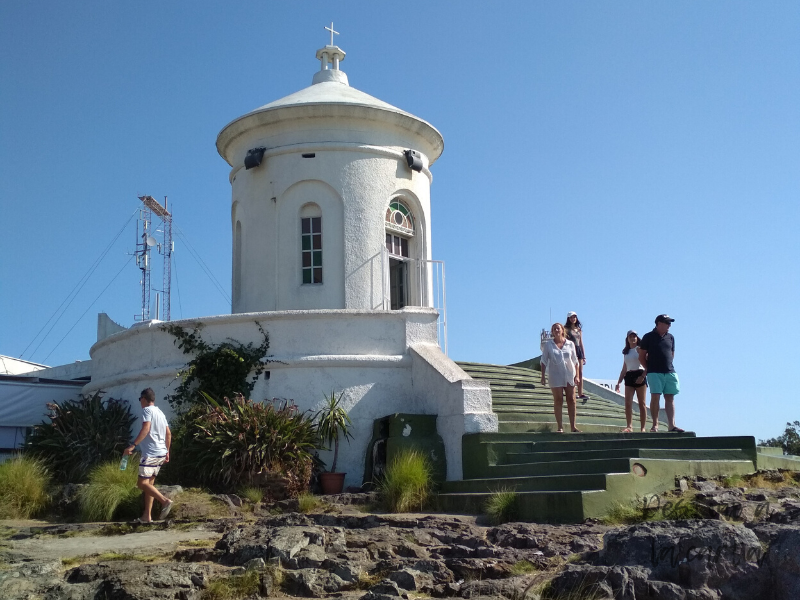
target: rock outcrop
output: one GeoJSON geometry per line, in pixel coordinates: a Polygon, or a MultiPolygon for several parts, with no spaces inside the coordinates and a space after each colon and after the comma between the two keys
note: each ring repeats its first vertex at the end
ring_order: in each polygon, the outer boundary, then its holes
{"type": "MultiPolygon", "coordinates": [[[[99,598],[200,600],[213,581],[248,577],[252,597],[296,596],[312,598],[336,597],[357,600],[396,600],[422,595],[471,599],[489,598],[514,600],[567,597],[674,600],[793,600],[800,597],[800,505],[797,487],[784,490],[723,489],[709,483],[694,500],[718,514],[704,520],[660,521],[613,527],[597,523],[564,526],[514,523],[491,527],[477,525],[474,518],[443,515],[384,515],[360,513],[351,508],[310,514],[290,513],[268,516],[247,522],[240,519],[208,524],[222,535],[213,547],[183,547],[154,563],[135,560],[87,560],[84,564],[65,570],[58,561],[31,561],[8,554],[0,574],[0,597],[11,600],[36,598],[82,600],[99,598]],[[740,506],[744,520],[732,523],[723,519],[730,506],[740,506]]],[[[44,535],[42,527],[29,535],[44,535]]],[[[63,536],[63,526],[52,529],[63,536]]]]}

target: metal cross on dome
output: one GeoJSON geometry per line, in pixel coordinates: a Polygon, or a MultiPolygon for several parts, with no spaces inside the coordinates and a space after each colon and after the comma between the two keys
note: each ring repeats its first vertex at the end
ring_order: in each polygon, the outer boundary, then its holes
{"type": "Polygon", "coordinates": [[[331,41],[330,45],[332,46],[334,45],[333,41],[334,37],[333,39],[334,34],[338,35],[339,33],[340,32],[336,32],[333,28],[333,23],[332,21],[330,27],[324,27],[325,30],[330,31],[331,35],[331,41]]]}

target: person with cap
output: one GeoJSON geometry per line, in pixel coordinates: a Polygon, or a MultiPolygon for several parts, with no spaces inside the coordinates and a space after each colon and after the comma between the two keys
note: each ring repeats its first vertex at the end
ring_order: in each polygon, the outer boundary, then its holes
{"type": "Polygon", "coordinates": [[[587,399],[588,397],[583,392],[583,377],[582,368],[586,361],[585,353],[582,336],[582,325],[575,311],[568,312],[566,322],[564,326],[567,339],[574,344],[578,361],[578,370],[579,380],[577,384],[577,399],[587,399]]]}
{"type": "Polygon", "coordinates": [[[669,332],[671,325],[675,320],[666,314],[659,314],[655,320],[655,328],[643,336],[640,341],[638,350],[640,363],[644,370],[651,393],[651,414],[653,425],[650,432],[658,432],[658,422],[660,398],[663,393],[669,432],[681,433],[685,431],[675,425],[674,396],[680,392],[679,380],[673,365],[675,346],[675,339],[669,332]]]}
{"type": "Polygon", "coordinates": [[[639,406],[640,426],[640,432],[646,432],[647,413],[646,402],[646,380],[644,370],[640,363],[638,348],[640,338],[634,330],[629,330],[626,335],[625,347],[622,352],[624,357],[623,366],[614,391],[619,392],[621,381],[625,380],[625,410],[627,426],[621,432],[632,433],[632,405],[634,393],[636,394],[639,406]]]}

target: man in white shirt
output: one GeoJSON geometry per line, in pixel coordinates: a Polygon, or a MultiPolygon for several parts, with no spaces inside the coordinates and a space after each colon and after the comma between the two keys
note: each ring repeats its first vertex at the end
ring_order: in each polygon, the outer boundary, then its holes
{"type": "Polygon", "coordinates": [[[144,523],[152,522],[151,513],[154,499],[159,501],[162,508],[159,519],[163,520],[167,517],[172,507],[173,501],[168,499],[155,488],[154,484],[155,478],[163,464],[169,461],[169,450],[171,443],[171,432],[166,418],[162,411],[155,406],[155,393],[150,387],[141,392],[139,400],[142,408],[142,427],[132,444],[124,450],[124,455],[130,455],[135,449],[136,445],[140,445],[141,455],[137,487],[143,491],[144,499],[144,511],[142,516],[139,520],[144,523]]]}

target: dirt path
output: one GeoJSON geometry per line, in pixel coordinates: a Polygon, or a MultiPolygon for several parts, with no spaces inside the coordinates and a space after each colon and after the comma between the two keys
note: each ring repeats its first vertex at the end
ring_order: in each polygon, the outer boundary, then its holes
{"type": "MultiPolygon", "coordinates": [[[[150,555],[174,552],[182,542],[193,540],[218,540],[222,535],[215,531],[204,529],[200,525],[197,529],[187,530],[158,530],[112,536],[83,535],[63,538],[47,535],[19,540],[6,540],[3,544],[4,553],[12,560],[25,559],[46,562],[82,556],[88,556],[114,552],[124,554],[150,555]]],[[[9,522],[0,522],[0,524],[9,524],[9,522]]]]}

